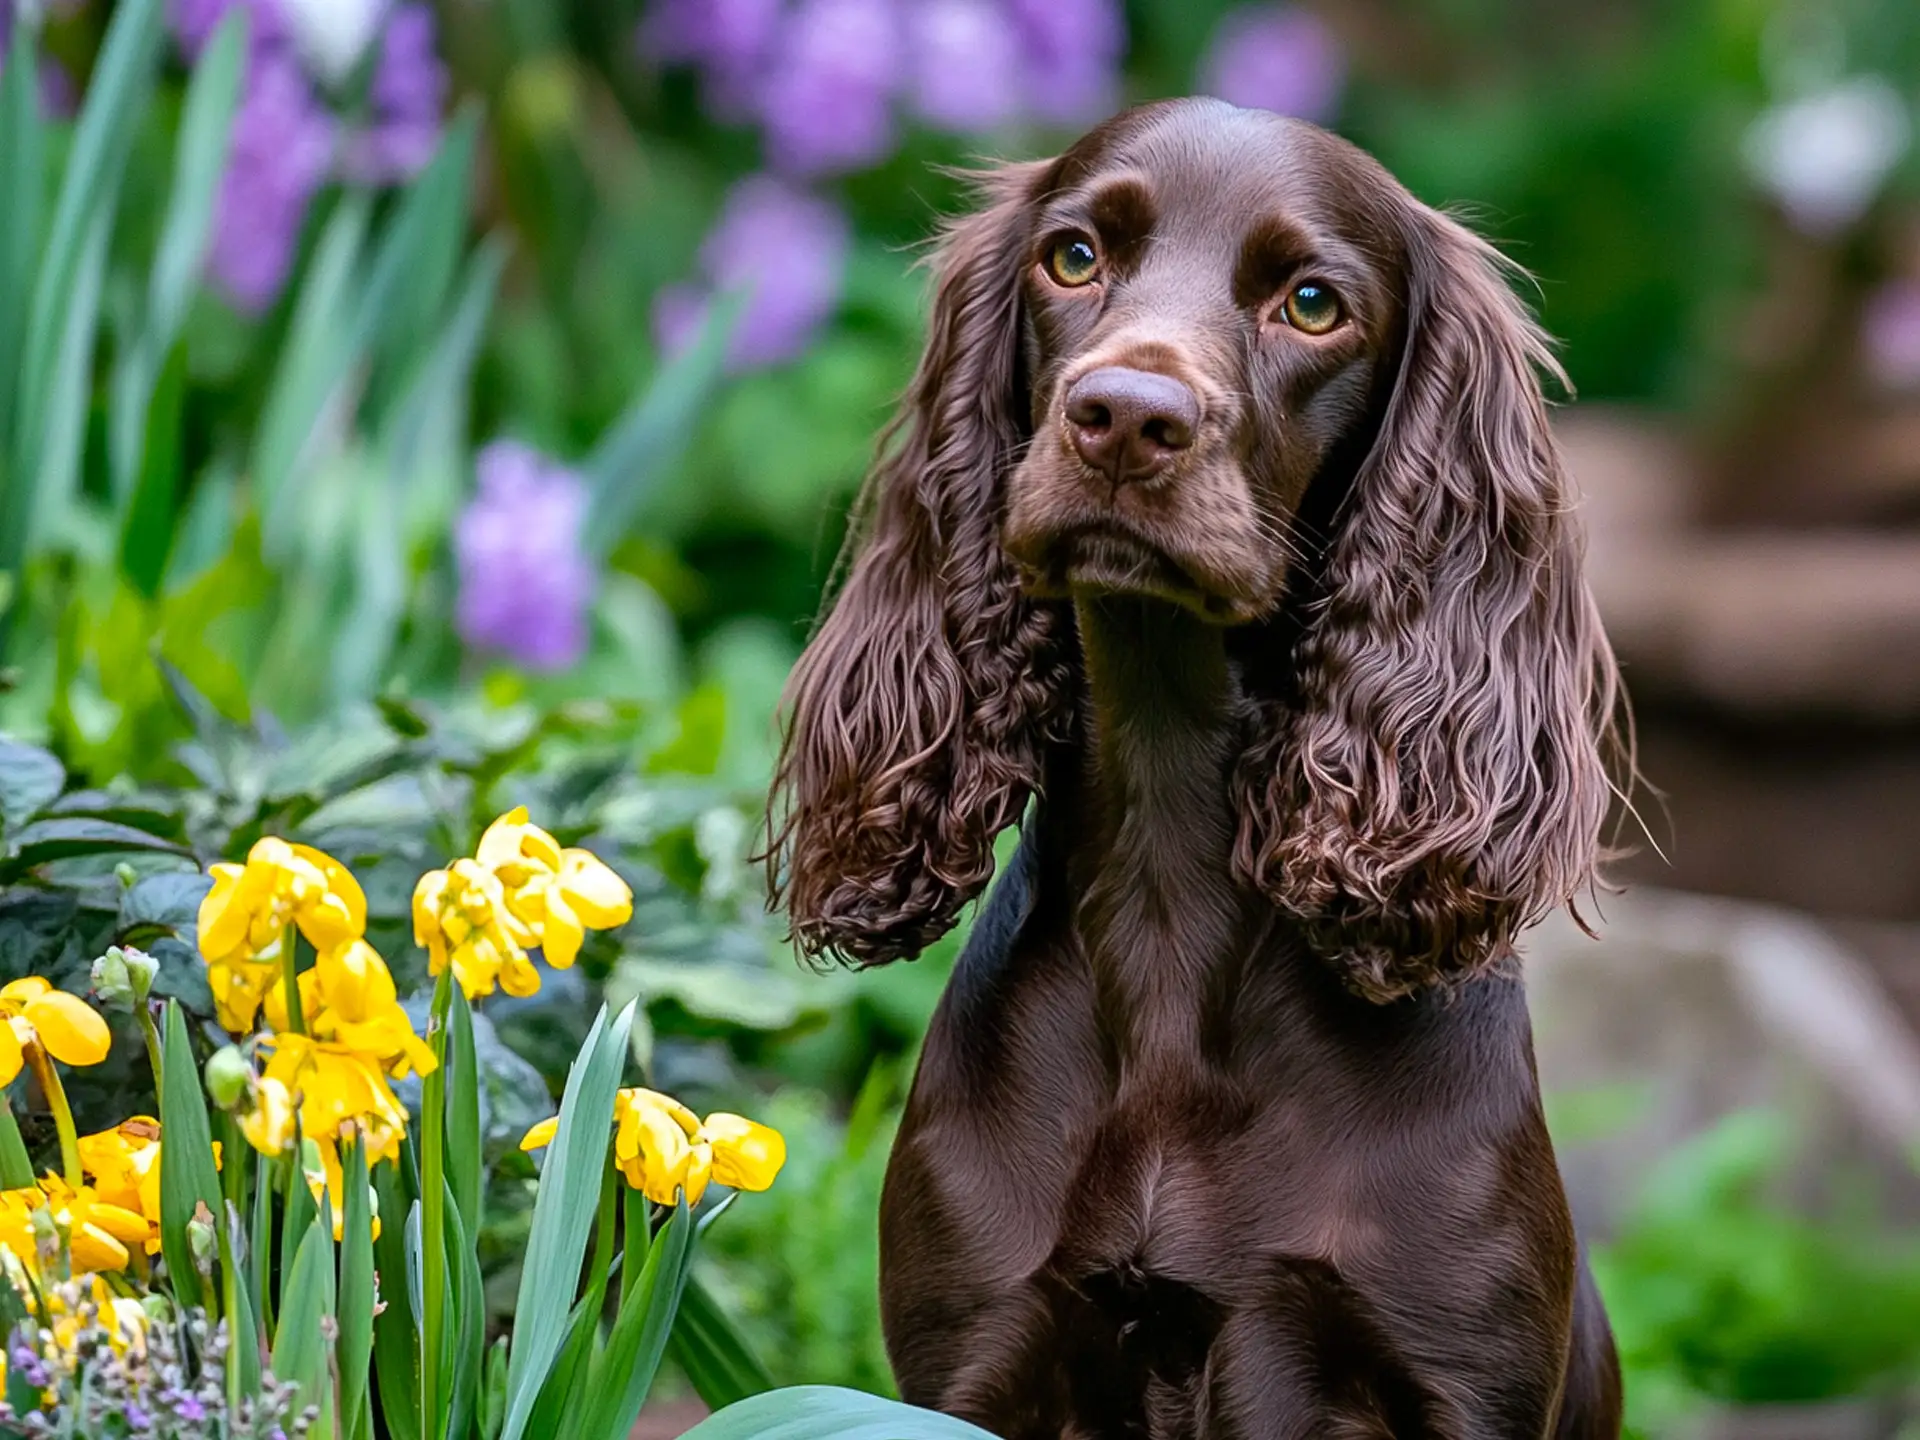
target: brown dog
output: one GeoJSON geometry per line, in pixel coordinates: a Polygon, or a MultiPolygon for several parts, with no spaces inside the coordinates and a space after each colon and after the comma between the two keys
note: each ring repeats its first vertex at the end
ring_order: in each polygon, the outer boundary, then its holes
{"type": "Polygon", "coordinates": [[[945,237],[927,352],[868,492],[845,587],[795,673],[773,848],[776,882],[804,948],[871,965],[914,954],[949,927],[992,875],[994,838],[1035,800],[1016,860],[987,903],[930,1031],[888,1177],[882,1227],[886,1337],[904,1395],[1015,1440],[1616,1437],[1621,1399],[1612,1339],[1578,1251],[1542,1112],[1513,938],[1590,882],[1610,791],[1602,760],[1616,704],[1615,669],[1582,576],[1582,544],[1536,376],[1555,365],[1486,244],[1417,201],[1357,149],[1308,125],[1208,101],[1180,101],[1123,114],[1053,161],[1007,167],[986,179],[984,207],[945,237]]]}

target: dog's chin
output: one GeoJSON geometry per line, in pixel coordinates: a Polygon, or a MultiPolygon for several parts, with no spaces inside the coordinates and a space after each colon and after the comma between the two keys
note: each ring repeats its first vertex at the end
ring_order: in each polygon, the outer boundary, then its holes
{"type": "Polygon", "coordinates": [[[1085,596],[1118,594],[1153,598],[1175,604],[1214,624],[1235,625],[1258,620],[1268,607],[1265,602],[1203,580],[1188,563],[1116,524],[1078,525],[1047,537],[1010,546],[1025,593],[1037,599],[1075,599],[1085,596]]]}

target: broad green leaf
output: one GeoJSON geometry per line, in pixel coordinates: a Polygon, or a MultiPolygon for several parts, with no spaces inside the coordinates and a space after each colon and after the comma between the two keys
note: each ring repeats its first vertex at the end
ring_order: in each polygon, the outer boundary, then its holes
{"type": "Polygon", "coordinates": [[[240,98],[248,16],[244,6],[230,8],[197,63],[187,91],[175,153],[172,191],[150,275],[144,323],[115,377],[110,451],[113,491],[123,514],[123,544],[132,541],[133,514],[126,509],[138,478],[154,471],[159,440],[149,419],[150,403],[168,358],[178,350],[179,332],[200,280],[221,175],[225,167],[232,124],[240,98]]]}
{"type": "Polygon", "coordinates": [[[647,501],[683,453],[723,373],[728,343],[744,303],[744,294],[731,294],[713,306],[695,341],[659,373],[645,392],[609,430],[581,468],[590,492],[583,537],[596,558],[605,559],[628,533],[647,501]]]}
{"type": "Polygon", "coordinates": [[[47,750],[0,735],[0,817],[9,829],[18,827],[58,798],[65,783],[65,771],[60,761],[47,750]]]}
{"type": "Polygon", "coordinates": [[[364,1146],[357,1140],[347,1145],[343,1154],[343,1221],[339,1274],[337,1361],[341,1433],[350,1439],[364,1422],[367,1440],[372,1440],[369,1402],[375,1306],[375,1262],[368,1172],[364,1146]]]}
{"type": "Polygon", "coordinates": [[[632,1430],[665,1352],[691,1262],[693,1225],[683,1199],[650,1245],[642,1277],[623,1300],[605,1349],[595,1357],[589,1390],[587,1418],[582,1433],[586,1440],[623,1440],[632,1430]]]}
{"type": "Polygon", "coordinates": [[[555,1140],[547,1151],[526,1248],[514,1319],[503,1440],[520,1440],[541,1385],[561,1344],[600,1191],[612,1123],[613,1105],[627,1049],[634,1008],[629,1004],[610,1025],[602,1007],[568,1075],[555,1140]]]}
{"type": "Polygon", "coordinates": [[[0,476],[5,474],[28,312],[27,308],[39,264],[45,178],[45,125],[39,112],[37,47],[34,27],[15,17],[11,37],[12,64],[0,68],[0,174],[6,177],[7,204],[0,208],[0,476]]]}
{"type": "Polygon", "coordinates": [[[740,1402],[706,1419],[684,1435],[683,1440],[995,1440],[991,1433],[958,1419],[857,1391],[823,1386],[781,1388],[740,1402]]]}
{"type": "Polygon", "coordinates": [[[321,1407],[321,1422],[312,1433],[325,1434],[332,1391],[329,1379],[329,1346],[324,1326],[335,1310],[331,1239],[326,1220],[317,1214],[308,1221],[287,1274],[271,1356],[273,1374],[281,1381],[298,1386],[300,1398],[294,1412],[310,1403],[321,1407]]]}
{"type": "Polygon", "coordinates": [[[212,1154],[210,1126],[201,1087],[200,1073],[180,1004],[170,1001],[166,1007],[162,1060],[164,1079],[161,1096],[160,1225],[163,1251],[177,1296],[188,1305],[208,1303],[193,1263],[187,1235],[187,1227],[201,1204],[215,1221],[224,1214],[224,1202],[212,1154]]]}
{"type": "Polygon", "coordinates": [[[83,817],[56,817],[31,821],[14,836],[10,854],[0,864],[0,879],[11,880],[33,867],[54,860],[80,856],[144,851],[191,857],[191,850],[156,835],[114,822],[83,817]]]}
{"type": "Polygon", "coordinates": [[[4,1091],[0,1091],[0,1188],[9,1190],[31,1188],[36,1184],[36,1177],[11,1108],[11,1104],[4,1091]]]}
{"type": "Polygon", "coordinates": [[[675,1318],[671,1347],[673,1357],[703,1401],[715,1411],[776,1387],[770,1374],[737,1327],[697,1276],[690,1277],[675,1318]]]}

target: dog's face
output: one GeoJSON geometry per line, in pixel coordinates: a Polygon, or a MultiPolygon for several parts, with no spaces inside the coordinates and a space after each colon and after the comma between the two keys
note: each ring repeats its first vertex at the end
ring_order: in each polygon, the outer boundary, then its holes
{"type": "Polygon", "coordinates": [[[1033,438],[1004,495],[1003,540],[1030,595],[1061,599],[1082,588],[1154,593],[1224,624],[1262,619],[1279,601],[1296,548],[1294,514],[1309,483],[1341,441],[1362,436],[1404,329],[1397,187],[1362,154],[1308,125],[1224,106],[1154,110],[1096,132],[1063,157],[1054,187],[1034,205],[1020,281],[1033,438]]]}

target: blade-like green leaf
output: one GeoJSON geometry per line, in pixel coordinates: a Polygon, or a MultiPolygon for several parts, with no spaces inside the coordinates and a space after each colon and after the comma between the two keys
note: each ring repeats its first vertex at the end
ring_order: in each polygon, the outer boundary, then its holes
{"type": "Polygon", "coordinates": [[[623,1301],[605,1349],[595,1357],[589,1389],[587,1418],[580,1433],[588,1440],[624,1440],[635,1424],[665,1352],[691,1262],[693,1225],[683,1199],[651,1244],[642,1276],[623,1301]]]}
{"type": "Polygon", "coordinates": [[[285,556],[294,547],[300,508],[281,499],[295,473],[306,461],[315,430],[351,361],[357,266],[371,217],[369,198],[354,194],[336,208],[323,229],[299,291],[286,342],[255,435],[250,472],[257,504],[263,516],[263,540],[270,556],[285,556]]]}
{"type": "Polygon", "coordinates": [[[215,1220],[224,1214],[224,1203],[212,1154],[210,1129],[199,1074],[183,1012],[176,1001],[167,1002],[162,1063],[165,1079],[161,1094],[160,1223],[163,1254],[177,1295],[187,1305],[207,1304],[189,1246],[186,1228],[201,1204],[215,1220]]]}
{"type": "Polygon", "coordinates": [[[26,505],[23,533],[8,540],[23,547],[8,553],[18,556],[32,553],[36,543],[54,533],[76,495],[91,398],[91,380],[113,216],[110,209],[101,208],[82,240],[63,321],[57,335],[49,380],[31,413],[22,408],[22,428],[35,431],[30,448],[16,450],[20,476],[33,476],[32,494],[26,505]]]}
{"type": "Polygon", "coordinates": [[[371,1440],[370,1367],[372,1361],[375,1295],[375,1264],[367,1164],[363,1145],[357,1140],[347,1145],[343,1157],[343,1223],[340,1258],[337,1355],[341,1430],[349,1439],[363,1423],[367,1440],[371,1440]]]}
{"type": "Polygon", "coordinates": [[[34,1187],[36,1180],[30,1158],[26,1150],[8,1099],[4,1092],[0,1090],[0,1189],[13,1190],[34,1187]]]}
{"type": "Polygon", "coordinates": [[[455,985],[450,1002],[447,1059],[448,1081],[446,1095],[447,1135],[453,1139],[446,1152],[446,1176],[468,1237],[478,1237],[481,1218],[482,1157],[478,1067],[471,1010],[462,990],[455,985]]]}
{"type": "Polygon", "coordinates": [[[334,1283],[329,1226],[317,1215],[310,1219],[298,1244],[282,1295],[279,1320],[272,1349],[272,1370],[278,1380],[299,1386],[300,1399],[294,1410],[314,1403],[322,1408],[322,1424],[315,1433],[325,1434],[324,1421],[330,1407],[329,1348],[324,1323],[334,1310],[334,1283]]]}
{"type": "Polygon", "coordinates": [[[0,68],[0,174],[6,177],[6,205],[0,208],[0,475],[10,452],[11,423],[18,392],[29,302],[39,264],[45,181],[45,128],[38,105],[38,59],[34,27],[16,15],[11,38],[12,64],[0,68]]]}
{"type": "Polygon", "coordinates": [[[297,1144],[294,1153],[282,1161],[281,1244],[279,1286],[283,1320],[287,1293],[292,1277],[292,1269],[298,1258],[298,1245],[318,1211],[317,1204],[307,1185],[299,1160],[299,1148],[297,1144]]]}
{"type": "Polygon", "coordinates": [[[181,425],[186,393],[186,347],[176,343],[162,367],[156,383],[142,403],[142,414],[136,426],[140,451],[132,493],[127,500],[121,533],[120,570],[133,589],[151,600],[160,594],[174,538],[176,501],[181,475],[181,425]]]}
{"type": "Polygon", "coordinates": [[[11,481],[15,491],[0,508],[0,568],[17,569],[30,520],[22,487],[31,487],[34,509],[66,501],[65,489],[49,498],[49,486],[69,478],[47,463],[60,451],[69,450],[77,462],[85,374],[78,357],[91,356],[99,283],[128,154],[150,99],[163,31],[163,0],[130,0],[114,7],[77,124],[33,292],[20,371],[11,481]]]}
{"type": "Polygon", "coordinates": [[[465,404],[468,379],[492,310],[508,254],[505,243],[488,237],[470,259],[457,301],[437,340],[404,387],[383,428],[379,446],[388,476],[404,481],[419,469],[424,440],[444,427],[439,423],[446,411],[465,404]]]}
{"type": "Polygon", "coordinates": [[[599,1197],[615,1098],[627,1050],[634,1008],[630,1003],[610,1025],[602,1007],[569,1073],[555,1139],[547,1151],[526,1250],[514,1318],[503,1440],[520,1440],[539,1390],[560,1346],[599,1197]]]}
{"type": "Polygon", "coordinates": [[[380,1400],[380,1412],[391,1440],[419,1440],[417,1401],[419,1348],[417,1313],[407,1278],[406,1227],[400,1218],[409,1210],[399,1166],[383,1165],[375,1173],[383,1224],[376,1251],[384,1310],[375,1320],[374,1337],[376,1374],[380,1400]]]}
{"type": "Polygon", "coordinates": [[[479,1428],[479,1440],[497,1440],[504,1417],[504,1407],[508,1366],[507,1341],[504,1336],[496,1340],[487,1355],[485,1382],[479,1428]]]}
{"type": "Polygon", "coordinates": [[[230,1340],[227,1376],[227,1395],[231,1408],[241,1399],[258,1396],[261,1383],[260,1334],[252,1306],[252,1286],[247,1268],[240,1261],[247,1251],[248,1238],[237,1209],[229,1202],[224,1209],[226,1220],[220,1236],[222,1314],[228,1323],[230,1340]]]}
{"type": "Polygon", "coordinates": [[[686,1433],[682,1440],[995,1440],[991,1433],[958,1419],[861,1392],[834,1387],[807,1386],[779,1389],[742,1401],[708,1418],[686,1433]]]}
{"type": "Polygon", "coordinates": [[[714,1411],[775,1388],[770,1372],[698,1276],[690,1278],[681,1299],[672,1334],[671,1353],[702,1400],[714,1411]]]}
{"type": "Polygon", "coordinates": [[[465,1436],[474,1418],[485,1358],[485,1292],[478,1259],[478,1236],[466,1228],[450,1185],[446,1191],[450,1253],[448,1271],[451,1293],[451,1312],[454,1317],[448,1435],[465,1436]]]}
{"type": "MultiPolygon", "coordinates": [[[[144,325],[115,376],[110,449],[112,488],[123,515],[143,468],[150,473],[156,460],[147,412],[167,356],[175,351],[179,331],[200,280],[220,180],[226,162],[233,119],[239,104],[248,15],[244,5],[230,8],[197,63],[187,91],[175,153],[172,191],[150,275],[144,325]]],[[[123,520],[123,535],[132,522],[123,520]]]]}
{"type": "Polygon", "coordinates": [[[546,1376],[527,1424],[527,1433],[548,1440],[575,1440],[586,1406],[585,1387],[589,1374],[589,1361],[597,1338],[600,1310],[590,1294],[578,1299],[568,1316],[562,1344],[546,1376]]]}
{"type": "Polygon", "coordinates": [[[587,519],[582,531],[585,543],[598,560],[607,557],[632,528],[646,501],[683,452],[723,372],[728,342],[744,304],[745,294],[734,293],[714,305],[694,342],[657,375],[650,387],[615,424],[580,468],[590,490],[587,519]]]}

